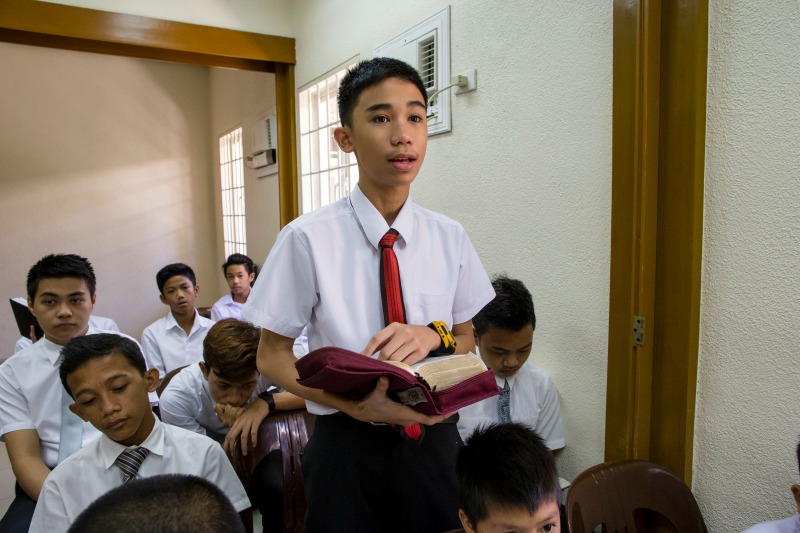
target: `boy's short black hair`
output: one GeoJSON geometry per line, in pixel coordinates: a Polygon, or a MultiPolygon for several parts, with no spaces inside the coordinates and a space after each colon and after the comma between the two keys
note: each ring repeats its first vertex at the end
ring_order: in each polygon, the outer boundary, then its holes
{"type": "Polygon", "coordinates": [[[186,531],[201,533],[215,533],[219,532],[244,533],[244,525],[232,503],[221,489],[209,481],[197,476],[185,474],[164,474],[142,478],[136,478],[107,492],[82,511],[69,528],[68,533],[148,533],[152,532],[169,533],[182,533],[186,531]]]}
{"type": "Polygon", "coordinates": [[[129,338],[120,335],[107,333],[80,336],[72,338],[61,350],[62,361],[59,368],[59,376],[64,387],[74,399],[66,378],[73,372],[91,360],[97,358],[115,354],[123,355],[143,376],[146,372],[146,363],[138,344],[129,338]]]}
{"type": "Polygon", "coordinates": [[[41,279],[59,279],[72,277],[84,280],[90,292],[90,296],[94,296],[96,287],[96,279],[92,265],[86,258],[73,254],[50,254],[45,256],[30,268],[27,277],[27,294],[32,301],[35,297],[41,279]]]}
{"type": "Polygon", "coordinates": [[[255,265],[253,261],[247,256],[243,254],[237,253],[229,255],[226,261],[222,266],[224,276],[227,275],[227,267],[234,265],[244,265],[246,270],[249,275],[255,272],[255,265]]]}
{"type": "Polygon", "coordinates": [[[490,328],[499,328],[514,332],[518,331],[530,323],[535,331],[536,318],[532,296],[522,281],[510,278],[505,275],[498,275],[493,279],[492,284],[496,294],[495,298],[476,314],[472,322],[477,335],[481,336],[490,328]]]}
{"type": "Polygon", "coordinates": [[[554,459],[541,437],[527,426],[515,423],[494,424],[477,428],[467,440],[458,453],[456,470],[459,484],[459,506],[474,527],[488,516],[488,507],[524,508],[533,515],[542,504],[558,499],[560,487],[554,459]]]}
{"type": "Polygon", "coordinates": [[[343,126],[352,126],[352,114],[361,93],[368,88],[380,83],[389,78],[396,78],[413,83],[420,91],[423,104],[427,107],[427,91],[418,71],[410,65],[400,60],[386,57],[379,57],[367,60],[363,60],[350,69],[342,79],[338,92],[338,101],[339,117],[343,126]]]}
{"type": "Polygon", "coordinates": [[[256,358],[261,332],[259,328],[248,322],[232,318],[228,318],[216,322],[209,330],[203,342],[203,359],[209,370],[213,370],[217,376],[230,381],[239,382],[252,379],[257,370],[256,358]]]}
{"type": "Polygon", "coordinates": [[[159,291],[163,296],[163,290],[164,286],[169,279],[176,276],[180,276],[188,278],[193,283],[191,284],[196,285],[196,277],[192,268],[185,264],[181,263],[174,263],[166,266],[159,270],[156,275],[156,279],[159,291]]]}

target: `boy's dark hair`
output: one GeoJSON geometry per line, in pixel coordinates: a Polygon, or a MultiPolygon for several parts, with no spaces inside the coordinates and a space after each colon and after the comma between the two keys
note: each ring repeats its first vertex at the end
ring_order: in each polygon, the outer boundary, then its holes
{"type": "Polygon", "coordinates": [[[495,298],[479,311],[473,319],[473,326],[477,335],[481,336],[490,328],[499,328],[514,332],[518,331],[530,323],[535,331],[536,319],[532,295],[520,280],[512,279],[500,274],[493,279],[492,284],[496,294],[495,298]]]}
{"type": "Polygon", "coordinates": [[[30,268],[27,277],[27,292],[29,299],[34,300],[41,279],[60,279],[70,277],[78,278],[84,280],[90,292],[90,296],[94,296],[96,287],[96,279],[92,265],[86,258],[73,254],[50,254],[45,256],[30,268]]]}
{"type": "Polygon", "coordinates": [[[59,373],[62,384],[69,394],[74,398],[67,382],[67,377],[77,369],[93,359],[114,354],[120,354],[127,358],[131,364],[144,376],[146,369],[146,362],[137,343],[130,339],[116,334],[102,333],[81,336],[72,338],[61,350],[62,361],[59,368],[59,373]]]}
{"type": "Polygon", "coordinates": [[[543,504],[558,499],[560,486],[554,460],[549,450],[537,433],[525,425],[514,423],[496,424],[480,427],[469,437],[458,453],[456,469],[459,483],[459,505],[474,527],[488,516],[489,505],[507,508],[524,507],[531,515],[543,504]]]}
{"type": "Polygon", "coordinates": [[[192,268],[185,264],[181,263],[173,263],[162,268],[156,275],[156,279],[159,291],[163,295],[164,286],[169,279],[176,276],[182,276],[187,278],[191,281],[193,285],[196,285],[196,277],[192,268]]]}
{"type": "Polygon", "coordinates": [[[117,533],[182,533],[186,531],[201,533],[231,532],[241,533],[245,531],[243,523],[235,508],[223,491],[214,484],[198,476],[182,474],[165,474],[142,478],[136,478],[107,492],[82,511],[69,528],[68,533],[106,533],[110,531],[117,533]]]}
{"type": "Polygon", "coordinates": [[[246,270],[249,275],[255,272],[255,265],[253,261],[247,256],[243,254],[237,253],[229,255],[226,261],[222,266],[224,276],[227,275],[227,267],[234,265],[244,265],[246,270]]]}
{"type": "Polygon", "coordinates": [[[378,84],[389,78],[396,78],[413,83],[420,90],[422,103],[427,107],[427,93],[424,84],[418,71],[408,64],[400,60],[386,57],[378,57],[367,60],[363,60],[350,69],[342,79],[338,92],[338,101],[339,117],[343,126],[352,126],[352,113],[362,92],[368,88],[378,84]]]}
{"type": "Polygon", "coordinates": [[[257,372],[256,357],[260,338],[261,330],[250,323],[233,318],[217,321],[209,330],[203,342],[203,359],[209,370],[213,370],[217,376],[230,381],[242,381],[246,379],[252,379],[253,373],[257,372]]]}

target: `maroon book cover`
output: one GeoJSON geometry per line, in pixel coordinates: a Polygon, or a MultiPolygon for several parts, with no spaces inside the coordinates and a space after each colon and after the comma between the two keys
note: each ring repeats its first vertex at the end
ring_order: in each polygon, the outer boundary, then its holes
{"type": "Polygon", "coordinates": [[[295,363],[299,376],[298,383],[307,387],[320,389],[361,398],[373,390],[379,377],[384,376],[389,380],[388,394],[395,400],[405,404],[422,413],[432,415],[450,414],[468,405],[499,394],[492,370],[487,370],[464,380],[443,390],[432,388],[420,377],[400,367],[345,349],[333,347],[325,347],[310,352],[295,363]]]}

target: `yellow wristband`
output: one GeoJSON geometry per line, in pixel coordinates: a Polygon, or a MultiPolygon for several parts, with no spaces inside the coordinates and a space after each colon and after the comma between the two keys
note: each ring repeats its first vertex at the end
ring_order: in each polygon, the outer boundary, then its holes
{"type": "Polygon", "coordinates": [[[428,326],[436,332],[440,337],[442,342],[438,348],[430,353],[429,356],[445,355],[454,354],[457,344],[452,334],[443,321],[433,321],[428,326]]]}

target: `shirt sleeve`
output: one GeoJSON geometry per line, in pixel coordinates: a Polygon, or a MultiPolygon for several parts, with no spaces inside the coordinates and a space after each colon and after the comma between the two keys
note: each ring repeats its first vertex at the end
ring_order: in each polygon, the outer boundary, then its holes
{"type": "Polygon", "coordinates": [[[547,387],[543,392],[543,396],[538,420],[535,429],[540,436],[545,440],[546,444],[550,450],[556,450],[565,447],[565,439],[562,416],[556,388],[552,380],[547,376],[547,387]]]}
{"type": "Polygon", "coordinates": [[[222,316],[219,310],[221,306],[220,302],[216,302],[212,307],[210,316],[212,321],[216,322],[222,320],[222,316]]]}
{"type": "Polygon", "coordinates": [[[463,237],[457,287],[453,307],[453,324],[460,324],[470,320],[487,304],[494,299],[495,293],[488,276],[468,236],[465,231],[463,237]]]}
{"type": "Polygon", "coordinates": [[[204,478],[217,485],[226,495],[230,500],[236,510],[240,512],[252,506],[241,482],[235,472],[222,447],[214,442],[209,448],[206,457],[204,469],[204,478]]]}
{"type": "Polygon", "coordinates": [[[144,357],[147,363],[148,369],[155,368],[158,370],[160,379],[166,375],[165,367],[155,333],[150,326],[144,330],[141,341],[141,345],[144,357]]]}
{"type": "Polygon", "coordinates": [[[29,531],[32,533],[42,533],[62,531],[67,531],[70,526],[70,521],[57,483],[49,476],[45,481],[39,496],[35,509],[29,531]]]}
{"type": "Polygon", "coordinates": [[[25,429],[35,429],[27,399],[20,388],[19,383],[16,376],[14,367],[6,363],[0,366],[0,436],[10,432],[25,429]]]}
{"type": "Polygon", "coordinates": [[[200,391],[188,391],[173,382],[180,377],[180,372],[167,387],[159,398],[161,418],[163,422],[203,435],[207,435],[206,429],[198,422],[197,417],[198,408],[197,403],[197,398],[192,396],[200,393],[200,391]]]}

